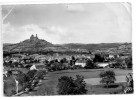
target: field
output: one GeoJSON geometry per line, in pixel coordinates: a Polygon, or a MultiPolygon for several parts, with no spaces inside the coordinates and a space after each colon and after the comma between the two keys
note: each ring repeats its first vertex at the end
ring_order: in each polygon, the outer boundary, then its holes
{"type": "MultiPolygon", "coordinates": [[[[58,83],[58,78],[60,78],[62,76],[70,76],[74,78],[76,75],[80,75],[84,76],[84,79],[94,78],[98,78],[99,77],[99,73],[100,73],[105,70],[110,70],[108,69],[80,69],[78,70],[67,70],[52,72],[50,72],[46,75],[45,80],[43,80],[41,85],[38,87],[37,87],[35,91],[30,92],[26,94],[21,95],[24,96],[22,95],[26,96],[31,95],[31,96],[38,95],[57,95],[57,91],[56,87],[58,83]]],[[[87,88],[88,92],[87,94],[110,94],[108,93],[119,91],[121,88],[122,87],[117,85],[121,83],[116,83],[115,87],[108,88],[108,89],[102,87],[104,86],[100,85],[93,85],[93,86],[89,84],[87,84],[87,88]]],[[[116,76],[124,76],[128,74],[128,73],[132,73],[132,70],[115,69],[114,69],[109,69],[112,70],[115,72],[116,76]]],[[[124,82],[123,84],[125,84],[124,82]]]]}

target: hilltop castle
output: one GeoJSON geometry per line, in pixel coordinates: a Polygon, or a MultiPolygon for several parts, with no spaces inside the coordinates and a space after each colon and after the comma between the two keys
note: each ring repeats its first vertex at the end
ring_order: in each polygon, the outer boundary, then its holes
{"type": "Polygon", "coordinates": [[[35,37],[33,34],[32,34],[30,38],[30,40],[34,40],[32,41],[38,40],[37,33],[35,37]]]}

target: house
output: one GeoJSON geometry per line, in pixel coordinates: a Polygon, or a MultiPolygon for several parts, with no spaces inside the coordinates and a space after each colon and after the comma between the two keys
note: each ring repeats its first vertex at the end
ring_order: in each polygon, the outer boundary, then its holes
{"type": "Polygon", "coordinates": [[[40,64],[35,64],[37,65],[33,64],[30,68],[30,70],[47,70],[45,66],[46,65],[40,64]]]}
{"type": "Polygon", "coordinates": [[[83,67],[87,66],[86,65],[86,61],[82,60],[77,60],[75,63],[75,65],[83,67]]]}
{"type": "Polygon", "coordinates": [[[75,65],[79,65],[80,66],[85,67],[86,63],[78,62],[76,62],[75,65]]]}
{"type": "Polygon", "coordinates": [[[110,64],[111,63],[97,63],[97,67],[100,68],[108,68],[110,64]]]}
{"type": "Polygon", "coordinates": [[[34,63],[30,68],[30,70],[37,70],[36,66],[35,65],[34,63]]]}
{"type": "Polygon", "coordinates": [[[110,59],[114,58],[114,55],[111,55],[110,53],[109,57],[110,59]]]}

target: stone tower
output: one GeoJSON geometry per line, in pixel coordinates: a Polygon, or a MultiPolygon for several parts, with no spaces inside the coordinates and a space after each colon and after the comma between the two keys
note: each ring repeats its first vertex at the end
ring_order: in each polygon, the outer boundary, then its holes
{"type": "Polygon", "coordinates": [[[36,35],[37,40],[38,38],[37,33],[36,35]]]}
{"type": "Polygon", "coordinates": [[[34,39],[34,35],[32,34],[30,38],[30,40],[33,40],[34,39]]]}
{"type": "Polygon", "coordinates": [[[35,37],[33,34],[32,34],[30,38],[31,41],[36,41],[38,39],[37,35],[37,33],[35,37]]]}

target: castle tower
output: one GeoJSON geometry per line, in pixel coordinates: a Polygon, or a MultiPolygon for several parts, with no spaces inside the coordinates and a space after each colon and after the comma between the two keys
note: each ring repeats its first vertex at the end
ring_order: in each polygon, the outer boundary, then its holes
{"type": "Polygon", "coordinates": [[[34,39],[34,35],[32,34],[30,38],[32,41],[34,39]]]}
{"type": "Polygon", "coordinates": [[[36,35],[37,40],[38,38],[37,33],[36,35]]]}
{"type": "Polygon", "coordinates": [[[33,34],[32,34],[30,38],[31,41],[37,41],[38,40],[37,33],[35,37],[33,34]]]}

